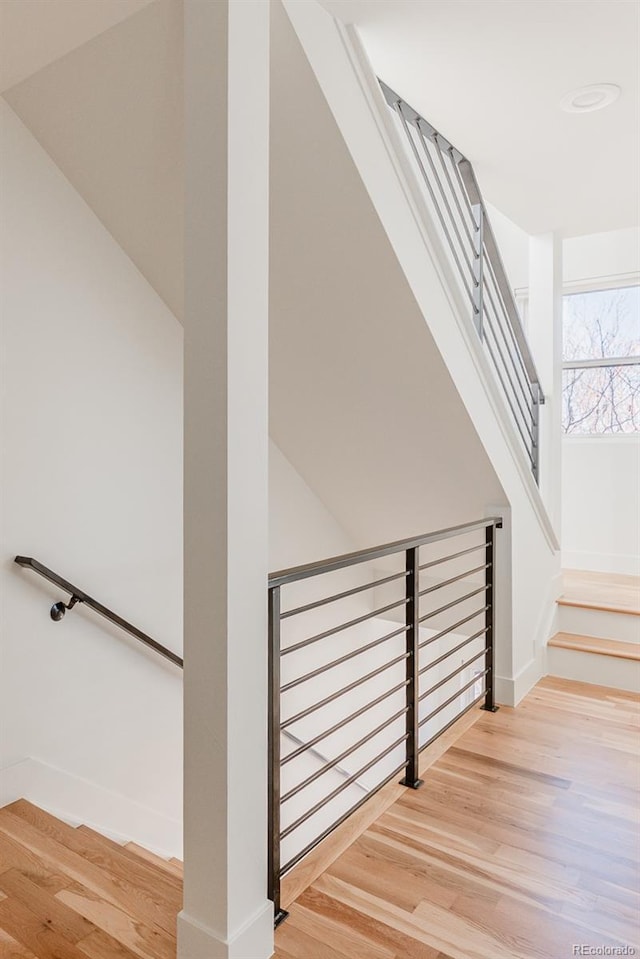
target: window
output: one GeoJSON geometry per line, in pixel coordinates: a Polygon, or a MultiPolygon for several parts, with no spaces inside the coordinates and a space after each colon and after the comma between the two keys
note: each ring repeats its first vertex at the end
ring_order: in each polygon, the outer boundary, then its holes
{"type": "Polygon", "coordinates": [[[566,434],[620,434],[640,432],[640,285],[621,288],[570,294],[563,299],[563,429],[566,434]]]}

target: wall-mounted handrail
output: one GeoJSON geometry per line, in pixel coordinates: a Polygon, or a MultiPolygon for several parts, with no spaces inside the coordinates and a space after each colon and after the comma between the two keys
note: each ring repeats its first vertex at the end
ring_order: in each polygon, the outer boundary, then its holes
{"type": "Polygon", "coordinates": [[[60,619],[64,613],[64,609],[72,608],[76,603],[82,603],[153,650],[179,667],[183,669],[183,659],[175,653],[155,640],[77,587],[32,557],[16,556],[14,561],[22,567],[32,569],[41,576],[71,595],[71,601],[66,607],[64,603],[56,603],[52,608],[51,614],[53,619],[60,619]]]}
{"type": "Polygon", "coordinates": [[[535,479],[539,481],[539,408],[545,401],[538,373],[524,330],[515,298],[473,168],[469,160],[412,107],[383,82],[379,81],[384,98],[398,119],[400,129],[409,146],[408,159],[425,189],[423,196],[443,241],[442,248],[453,269],[453,277],[471,308],[470,315],[478,336],[487,353],[523,447],[526,453],[535,479]]]}

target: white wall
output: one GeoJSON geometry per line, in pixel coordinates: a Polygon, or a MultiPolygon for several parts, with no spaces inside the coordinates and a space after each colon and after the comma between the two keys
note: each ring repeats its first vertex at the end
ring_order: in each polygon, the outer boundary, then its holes
{"type": "Polygon", "coordinates": [[[512,289],[517,290],[526,289],[529,284],[529,235],[496,207],[489,203],[485,203],[487,211],[505,267],[507,275],[512,289]]]}
{"type": "Polygon", "coordinates": [[[631,228],[623,230],[588,235],[566,239],[563,244],[563,273],[566,288],[579,287],[584,284],[589,285],[595,280],[604,281],[604,285],[624,284],[630,280],[637,280],[640,269],[640,228],[631,228]]]}
{"type": "MultiPolygon", "coordinates": [[[[563,441],[562,466],[562,561],[564,567],[640,575],[640,437],[636,435],[619,436],[564,436],[563,441]]],[[[567,239],[563,245],[563,271],[565,291],[622,285],[638,281],[640,274],[640,229],[628,229],[567,239]]]]}
{"type": "Polygon", "coordinates": [[[564,568],[572,568],[640,575],[640,435],[624,436],[565,437],[563,444],[563,489],[562,558],[564,568]]]}
{"type": "Polygon", "coordinates": [[[164,644],[180,652],[182,628],[181,462],[182,422],[182,330],[177,321],[4,101],[0,101],[2,128],[2,383],[1,568],[0,769],[31,756],[176,821],[181,817],[182,689],[180,672],[81,606],[56,625],[48,618],[51,601],[67,597],[33,573],[11,562],[17,553],[35,557],[164,644]]]}
{"type": "MultiPolygon", "coordinates": [[[[365,55],[350,32],[344,30],[316,4],[298,4],[285,0],[284,6],[300,40],[406,281],[418,317],[407,307],[406,286],[393,286],[399,295],[374,325],[370,321],[370,293],[381,272],[370,269],[353,293],[350,320],[361,323],[361,362],[373,385],[371,336],[381,331],[389,336],[375,348],[392,358],[398,341],[409,345],[406,366],[423,364],[416,378],[425,393],[406,403],[405,386],[388,363],[386,376],[380,382],[380,396],[401,400],[402,415],[389,422],[386,409],[377,416],[380,469],[384,469],[386,489],[402,490],[400,498],[373,512],[368,476],[351,498],[360,517],[367,508],[371,522],[386,530],[401,514],[404,527],[398,534],[408,533],[409,515],[426,517],[425,502],[433,511],[469,509],[476,515],[479,506],[510,504],[513,583],[513,618],[498,642],[499,693],[503,702],[516,702],[541,675],[558,563],[557,540],[521,451],[505,405],[468,318],[468,307],[457,294],[434,223],[429,221],[413,177],[407,180],[402,150],[391,117],[365,55]],[[414,409],[417,414],[412,445],[402,457],[395,453],[414,409]],[[441,430],[428,446],[421,466],[420,445],[440,424],[441,430]],[[450,381],[436,378],[440,359],[450,381]],[[389,451],[398,475],[394,478],[385,454],[389,451]]],[[[334,401],[334,377],[330,383],[319,385],[314,402],[324,408],[334,401]]],[[[340,468],[356,453],[363,461],[369,438],[351,452],[342,443],[337,457],[340,468]]],[[[363,405],[346,405],[331,418],[342,432],[345,418],[355,417],[363,405]]],[[[376,304],[388,295],[392,270],[387,270],[376,304]]],[[[325,146],[316,123],[313,129],[313,145],[316,152],[325,146]]],[[[366,409],[370,412],[378,395],[370,383],[366,409]]],[[[317,307],[317,289],[309,287],[310,308],[317,307]]],[[[325,225],[325,211],[313,220],[316,231],[325,225]]],[[[299,375],[292,397],[307,390],[299,375]]],[[[372,484],[380,481],[377,463],[369,472],[372,484]]],[[[343,518],[333,495],[329,503],[336,516],[343,518]]],[[[341,348],[350,330],[345,320],[340,340],[341,348]]],[[[326,318],[319,315],[314,326],[334,319],[329,310],[326,318]]],[[[303,476],[313,472],[295,458],[303,476]]],[[[336,228],[332,210],[326,220],[336,228]]],[[[296,320],[306,322],[306,309],[296,320]]],[[[357,531],[351,515],[348,528],[357,531]]],[[[367,232],[367,243],[378,224],[367,232]]],[[[291,282],[300,280],[294,269],[291,282]]],[[[347,364],[341,349],[340,364],[347,364]]],[[[510,584],[503,580],[505,594],[510,584]]]]}

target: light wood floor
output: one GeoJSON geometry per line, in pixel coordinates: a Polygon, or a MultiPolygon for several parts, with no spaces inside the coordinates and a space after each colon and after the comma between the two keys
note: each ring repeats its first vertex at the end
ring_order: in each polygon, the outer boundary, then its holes
{"type": "Polygon", "coordinates": [[[640,615],[640,577],[636,576],[566,569],[563,572],[563,592],[558,601],[560,605],[568,605],[640,615]]]}
{"type": "MultiPolygon", "coordinates": [[[[417,792],[408,790],[290,906],[290,916],[276,932],[277,959],[562,959],[573,956],[573,945],[638,947],[638,699],[631,694],[549,678],[537,686],[518,709],[483,714],[425,774],[425,785],[417,792]]],[[[122,847],[84,827],[72,828],[23,800],[0,810],[0,959],[176,959],[175,924],[182,897],[181,864],[161,860],[133,845],[122,847]]]]}
{"type": "Polygon", "coordinates": [[[123,847],[83,826],[73,828],[23,800],[0,809],[0,959],[176,959],[176,917],[182,902],[182,882],[179,864],[159,859],[131,844],[123,847]]]}
{"type": "Polygon", "coordinates": [[[503,708],[496,714],[486,714],[428,771],[424,785],[417,793],[409,790],[290,906],[290,916],[276,932],[277,959],[563,959],[574,955],[573,945],[639,947],[638,822],[638,737],[639,701],[632,694],[547,677],[515,711],[503,708]]]}

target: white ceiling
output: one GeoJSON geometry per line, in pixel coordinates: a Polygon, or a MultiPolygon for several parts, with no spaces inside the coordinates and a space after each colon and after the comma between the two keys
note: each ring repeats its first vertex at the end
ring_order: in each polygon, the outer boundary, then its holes
{"type": "Polygon", "coordinates": [[[153,0],[0,0],[0,93],[8,89],[82,44],[140,10],[153,0]]]}
{"type": "MultiPolygon", "coordinates": [[[[485,197],[531,234],[559,227],[567,236],[611,230],[638,224],[638,99],[635,2],[618,0],[322,0],[331,12],[356,21],[376,71],[466,153],[475,165],[485,197]],[[566,115],[557,108],[560,97],[574,86],[599,81],[620,83],[624,92],[619,101],[600,113],[566,115]]],[[[183,251],[182,64],[182,0],[0,0],[2,23],[2,65],[6,99],[179,319],[182,314],[183,251]]]]}
{"type": "Polygon", "coordinates": [[[356,25],[376,73],[449,138],[473,162],[485,197],[529,233],[558,229],[568,236],[620,229],[638,224],[640,88],[638,36],[640,4],[631,0],[412,0],[320,0],[331,14],[356,25]],[[593,83],[617,83],[622,89],[621,99],[603,111],[569,115],[559,109],[560,98],[570,90],[593,83]]]}

